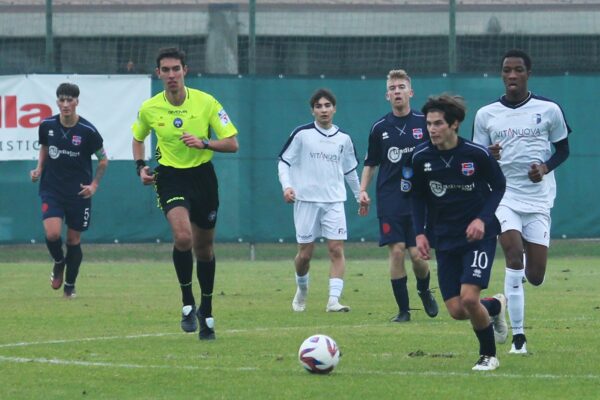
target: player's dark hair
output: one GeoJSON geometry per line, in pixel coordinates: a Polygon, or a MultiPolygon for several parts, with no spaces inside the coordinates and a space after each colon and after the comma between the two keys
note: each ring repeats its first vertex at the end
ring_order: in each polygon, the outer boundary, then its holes
{"type": "Polygon", "coordinates": [[[336,106],[336,98],[334,94],[329,90],[328,89],[320,88],[312,95],[309,102],[312,109],[313,107],[314,109],[314,105],[323,97],[330,101],[333,106],[336,106]]]}
{"type": "Polygon", "coordinates": [[[526,67],[527,71],[531,71],[532,66],[532,62],[530,57],[525,51],[518,49],[511,49],[506,52],[503,57],[501,63],[501,69],[503,66],[504,62],[506,58],[521,58],[523,61],[526,67]]]}
{"type": "Polygon", "coordinates": [[[167,47],[159,49],[156,59],[157,68],[160,68],[160,61],[165,58],[170,58],[177,59],[181,61],[182,67],[187,66],[185,61],[186,55],[184,51],[179,49],[175,47],[167,47]]]}
{"type": "Polygon", "coordinates": [[[61,96],[66,96],[76,98],[78,98],[80,93],[79,87],[75,84],[71,83],[61,83],[58,87],[56,91],[56,94],[57,98],[61,96]]]}
{"type": "Polygon", "coordinates": [[[461,96],[456,96],[445,93],[437,96],[430,96],[422,108],[422,113],[426,115],[430,112],[439,112],[443,113],[443,117],[449,126],[450,125],[457,121],[461,123],[464,119],[466,115],[466,108],[464,100],[461,96]]]}

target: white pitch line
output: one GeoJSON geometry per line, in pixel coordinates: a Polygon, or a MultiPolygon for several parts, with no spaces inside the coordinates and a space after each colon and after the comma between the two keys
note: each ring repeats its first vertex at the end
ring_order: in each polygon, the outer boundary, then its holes
{"type": "Polygon", "coordinates": [[[0,361],[19,363],[38,363],[45,364],[77,366],[96,367],[124,368],[129,369],[173,369],[198,370],[223,370],[246,371],[258,370],[258,368],[248,367],[244,367],[224,368],[216,366],[211,366],[201,367],[197,366],[165,365],[153,365],[131,364],[104,362],[94,362],[80,361],[42,358],[10,357],[0,356],[0,361]]]}
{"type": "MultiPolygon", "coordinates": [[[[468,372],[450,372],[428,371],[419,372],[409,371],[379,371],[357,370],[345,370],[336,373],[347,375],[375,375],[382,376],[443,377],[462,377],[467,378],[471,377],[482,378],[492,378],[552,380],[560,379],[599,380],[600,376],[596,375],[575,375],[533,374],[529,375],[493,372],[488,373],[468,372]]],[[[92,362],[68,360],[40,358],[10,357],[0,356],[0,362],[27,363],[36,363],[58,365],[93,367],[100,367],[134,369],[167,369],[200,370],[212,371],[217,370],[223,371],[252,372],[260,372],[262,368],[252,367],[234,367],[230,368],[215,366],[208,366],[204,367],[194,366],[168,365],[149,365],[105,362],[92,362]]]]}
{"type": "MultiPolygon", "coordinates": [[[[179,332],[172,332],[170,333],[156,333],[132,335],[84,338],[66,339],[60,339],[44,341],[30,342],[23,342],[0,344],[0,348],[10,348],[52,344],[60,344],[95,341],[114,340],[128,340],[149,337],[157,337],[181,335],[186,335],[185,333],[179,332]]],[[[291,330],[306,329],[306,326],[301,326],[297,327],[276,327],[244,329],[232,329],[220,331],[221,333],[230,334],[267,331],[271,332],[277,330],[291,330]]],[[[320,330],[327,329],[339,329],[340,327],[354,329],[374,327],[378,325],[371,325],[364,324],[362,325],[350,325],[346,326],[336,325],[315,327],[314,329],[320,330]]]]}
{"type": "Polygon", "coordinates": [[[8,348],[23,347],[39,345],[54,344],[60,344],[82,342],[96,341],[111,340],[118,340],[135,339],[147,337],[157,337],[173,335],[179,335],[182,333],[156,333],[152,334],[144,334],[134,335],[118,336],[96,337],[89,338],[69,339],[61,339],[44,341],[32,342],[24,342],[12,343],[4,344],[0,345],[0,348],[8,348]]]}
{"type": "MultiPolygon", "coordinates": [[[[494,372],[487,374],[463,372],[449,372],[427,371],[422,372],[404,371],[375,371],[361,370],[357,371],[345,370],[343,374],[358,375],[410,376],[470,377],[477,376],[486,378],[493,377],[500,377],[514,379],[537,379],[542,380],[567,379],[600,380],[600,375],[589,374],[585,375],[570,375],[538,374],[524,375],[494,372]]],[[[0,356],[0,362],[27,363],[31,362],[58,365],[72,365],[94,367],[104,367],[140,369],[144,368],[161,369],[210,370],[243,371],[261,371],[257,367],[240,367],[226,368],[215,366],[206,367],[192,366],[128,364],[107,362],[92,362],[56,359],[0,356]]],[[[12,348],[51,344],[58,344],[112,340],[130,340],[148,337],[158,337],[182,335],[181,331],[180,332],[161,333],[115,336],[55,340],[32,342],[24,342],[1,344],[0,348],[12,348]]],[[[307,327],[301,326],[299,327],[259,328],[247,329],[230,329],[221,332],[232,334],[264,331],[305,329],[307,327]]],[[[376,326],[372,324],[344,326],[346,328],[370,328],[376,326]]],[[[314,327],[318,330],[331,329],[339,329],[340,325],[314,327]]]]}

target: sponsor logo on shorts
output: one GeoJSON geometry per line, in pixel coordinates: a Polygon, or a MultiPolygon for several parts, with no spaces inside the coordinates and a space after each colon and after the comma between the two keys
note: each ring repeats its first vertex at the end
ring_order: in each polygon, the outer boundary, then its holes
{"type": "Polygon", "coordinates": [[[208,215],[207,219],[211,222],[215,221],[217,216],[217,212],[215,211],[211,211],[208,215]]]}
{"type": "Polygon", "coordinates": [[[313,235],[311,234],[307,234],[309,235],[298,235],[299,238],[303,240],[307,240],[312,239],[313,235]]]}
{"type": "Polygon", "coordinates": [[[382,230],[383,234],[387,235],[388,234],[391,232],[391,227],[389,223],[383,223],[382,226],[382,230]]]}
{"type": "Polygon", "coordinates": [[[347,232],[347,230],[343,228],[339,228],[338,230],[338,234],[343,235],[345,235],[347,232]]]}

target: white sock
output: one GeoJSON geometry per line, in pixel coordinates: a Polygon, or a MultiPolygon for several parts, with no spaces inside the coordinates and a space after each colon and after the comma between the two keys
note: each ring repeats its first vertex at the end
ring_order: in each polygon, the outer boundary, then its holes
{"type": "Polygon", "coordinates": [[[338,278],[330,278],[329,281],[329,304],[333,303],[338,302],[343,290],[344,283],[342,279],[338,278]]]}
{"type": "Polygon", "coordinates": [[[309,273],[303,276],[299,276],[296,272],[295,276],[297,287],[301,294],[305,296],[307,294],[309,282],[309,273]]]}
{"type": "Polygon", "coordinates": [[[514,270],[506,267],[504,290],[507,301],[507,307],[513,335],[520,334],[524,334],[525,295],[522,280],[524,274],[524,270],[514,270]]]}

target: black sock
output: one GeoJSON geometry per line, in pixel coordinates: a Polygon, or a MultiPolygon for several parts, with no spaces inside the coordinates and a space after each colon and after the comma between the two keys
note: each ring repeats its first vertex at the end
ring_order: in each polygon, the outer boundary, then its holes
{"type": "Polygon", "coordinates": [[[487,327],[481,330],[474,330],[477,337],[479,341],[480,347],[479,354],[482,355],[492,356],[496,357],[496,347],[494,339],[494,334],[492,324],[489,324],[487,327]]]}
{"type": "Polygon", "coordinates": [[[426,277],[421,279],[417,277],[417,288],[418,292],[422,293],[426,292],[429,288],[430,282],[430,273],[429,271],[426,277]]]}
{"type": "Polygon", "coordinates": [[[67,244],[66,261],[66,270],[65,285],[74,286],[78,275],[83,256],[80,244],[75,245],[71,245],[67,244]]]}
{"type": "Polygon", "coordinates": [[[392,279],[391,282],[393,293],[400,311],[401,312],[405,312],[409,311],[409,298],[407,288],[407,276],[397,279],[392,279]]]}
{"type": "Polygon", "coordinates": [[[501,304],[499,300],[495,298],[491,297],[486,297],[488,298],[482,298],[480,301],[483,306],[487,309],[489,315],[491,316],[495,316],[499,314],[501,309],[501,304]]]}
{"type": "Polygon", "coordinates": [[[206,317],[212,316],[212,299],[214,284],[216,266],[216,262],[214,256],[212,260],[207,262],[197,260],[197,276],[201,289],[201,300],[199,309],[201,314],[206,317]]]}
{"type": "Polygon", "coordinates": [[[49,241],[46,237],[46,244],[50,254],[53,259],[55,263],[59,263],[63,261],[64,261],[64,255],[62,247],[62,240],[60,236],[56,241],[49,241]]]}
{"type": "Polygon", "coordinates": [[[174,247],[172,255],[174,265],[180,286],[182,295],[182,303],[185,305],[195,305],[195,301],[192,288],[193,264],[193,256],[191,250],[184,251],[180,251],[174,247]]]}

